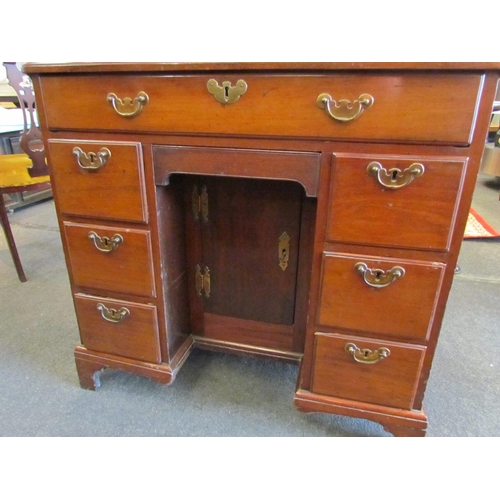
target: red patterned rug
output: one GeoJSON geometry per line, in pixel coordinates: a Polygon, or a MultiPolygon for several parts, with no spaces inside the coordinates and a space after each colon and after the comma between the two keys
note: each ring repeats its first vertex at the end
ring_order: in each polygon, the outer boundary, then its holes
{"type": "Polygon", "coordinates": [[[485,238],[491,238],[500,237],[500,233],[498,232],[492,227],[471,207],[465,231],[464,239],[485,238]]]}

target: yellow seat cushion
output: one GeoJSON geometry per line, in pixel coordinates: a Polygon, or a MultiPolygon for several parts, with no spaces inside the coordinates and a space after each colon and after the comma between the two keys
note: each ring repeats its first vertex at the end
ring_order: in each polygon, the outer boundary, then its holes
{"type": "Polygon", "coordinates": [[[31,159],[25,154],[9,154],[7,155],[0,155],[0,188],[11,187],[24,186],[46,182],[50,182],[50,176],[30,177],[28,170],[32,165],[31,159]]]}

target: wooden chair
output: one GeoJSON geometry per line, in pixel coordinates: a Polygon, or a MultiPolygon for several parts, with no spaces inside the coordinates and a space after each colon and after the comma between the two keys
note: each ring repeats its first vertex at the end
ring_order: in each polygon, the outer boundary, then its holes
{"type": "Polygon", "coordinates": [[[32,85],[27,75],[23,75],[14,63],[3,63],[7,70],[7,77],[11,86],[16,90],[24,116],[24,129],[21,135],[20,145],[25,154],[14,154],[0,155],[0,219],[17,273],[21,282],[27,281],[14,240],[3,195],[50,188],[50,182],[41,133],[36,124],[35,115],[35,99],[32,85]]]}

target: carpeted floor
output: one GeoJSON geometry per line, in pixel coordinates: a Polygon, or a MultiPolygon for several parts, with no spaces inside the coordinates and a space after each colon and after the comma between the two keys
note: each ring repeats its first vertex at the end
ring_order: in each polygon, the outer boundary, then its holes
{"type": "MultiPolygon", "coordinates": [[[[0,407],[0,436],[336,436],[388,436],[378,424],[363,420],[324,414],[302,414],[294,408],[292,400],[297,374],[297,366],[274,362],[199,351],[192,353],[172,386],[163,386],[144,378],[110,370],[103,372],[101,388],[95,392],[80,389],[73,360],[73,348],[79,340],[53,204],[50,200],[12,214],[11,221],[28,281],[23,284],[18,281],[2,234],[0,238],[0,407]]],[[[500,436],[500,331],[500,240],[465,240],[459,260],[461,270],[454,282],[425,398],[429,421],[428,436],[500,436]]],[[[500,230],[499,184],[491,177],[482,175],[478,180],[473,206],[495,229],[500,230]]]]}

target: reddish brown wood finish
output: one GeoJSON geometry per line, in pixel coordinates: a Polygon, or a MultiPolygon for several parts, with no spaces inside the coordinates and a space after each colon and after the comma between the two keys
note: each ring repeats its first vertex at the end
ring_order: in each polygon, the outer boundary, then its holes
{"type": "Polygon", "coordinates": [[[312,388],[312,392],[324,395],[410,410],[412,409],[417,383],[425,348],[386,341],[374,342],[366,338],[354,337],[333,334],[315,333],[315,355],[312,388]],[[389,356],[373,364],[365,364],[358,362],[345,350],[345,346],[352,343],[361,350],[368,349],[374,352],[380,348],[387,348],[390,352],[389,356]]]}
{"type": "Polygon", "coordinates": [[[327,235],[328,241],[375,245],[383,247],[414,248],[426,250],[448,250],[467,159],[421,157],[379,157],[372,154],[366,156],[334,155],[327,235]],[[396,189],[392,189],[382,186],[375,177],[367,172],[367,166],[373,162],[377,162],[388,171],[395,168],[403,172],[416,162],[425,168],[422,177],[416,177],[406,186],[396,189]]]}
{"type": "Polygon", "coordinates": [[[159,347],[158,330],[156,307],[149,305],[128,302],[99,297],[92,297],[77,293],[74,298],[82,342],[88,349],[96,351],[154,363],[159,363],[161,359],[159,347]],[[118,311],[125,307],[130,312],[117,324],[104,319],[98,308],[99,303],[107,307],[118,311]]]}
{"type": "Polygon", "coordinates": [[[151,241],[151,236],[149,231],[133,229],[117,226],[109,226],[80,224],[65,222],[64,227],[69,257],[73,271],[73,278],[76,286],[105,290],[116,293],[131,294],[147,297],[155,297],[155,291],[152,262],[151,241]],[[102,238],[112,239],[116,235],[121,236],[122,242],[113,250],[106,252],[100,251],[89,237],[91,231],[102,238]]]}
{"type": "Polygon", "coordinates": [[[49,152],[51,160],[51,175],[53,180],[59,187],[57,196],[59,209],[62,213],[70,215],[140,222],[147,222],[147,214],[144,187],[144,176],[140,143],[134,142],[127,143],[104,141],[100,142],[88,141],[72,141],[53,139],[49,141],[49,152]],[[78,165],[77,159],[73,152],[74,147],[79,147],[87,154],[91,152],[97,154],[103,147],[109,149],[111,156],[104,166],[96,170],[85,170],[78,165]]]}
{"type": "MultiPolygon", "coordinates": [[[[29,66],[40,101],[38,107],[44,136],[50,143],[135,144],[137,154],[126,171],[136,173],[121,190],[116,177],[101,178],[95,188],[119,197],[120,216],[116,217],[112,203],[102,212],[91,212],[92,189],[80,183],[82,176],[65,176],[53,184],[60,223],[120,227],[150,231],[156,296],[147,300],[157,311],[156,362],[140,361],[138,352],[129,357],[76,347],[75,356],[82,386],[94,388],[98,371],[111,366],[169,384],[193,346],[292,361],[304,352],[294,400],[297,408],[371,419],[395,435],[424,436],[428,421],[422,403],[467,216],[500,72],[499,64],[417,63],[318,63],[129,64],[29,66]],[[282,325],[207,313],[195,303],[190,271],[203,255],[203,239],[191,217],[187,177],[173,173],[210,175],[214,183],[226,176],[292,180],[302,183],[309,198],[302,200],[297,269],[297,287],[284,292],[295,297],[293,324],[282,325]],[[373,264],[402,264],[408,273],[393,285],[403,285],[401,296],[391,291],[358,289],[362,277],[342,266],[364,256],[373,264]],[[355,100],[369,85],[376,103],[353,122],[336,123],[314,104],[318,91],[355,100]],[[387,192],[366,174],[365,159],[404,169],[407,161],[427,162],[426,173],[399,192],[387,192]],[[375,365],[379,377],[365,375],[370,372],[345,360],[339,347],[347,338],[362,343],[361,347],[391,346],[391,356],[375,365]],[[118,117],[100,94],[114,92],[130,97],[140,89],[150,93],[150,101],[137,118],[118,117]],[[250,87],[236,104],[222,106],[205,90],[208,77],[234,82],[243,77],[250,87]],[[74,206],[89,206],[83,211],[63,211],[71,196],[76,198],[74,206]],[[383,291],[393,308],[371,299],[383,291]],[[86,81],[88,86],[73,88],[73,83],[86,81]],[[182,169],[171,168],[174,157],[182,169]]],[[[73,290],[103,301],[107,291],[75,283],[80,265],[71,263],[68,238],[61,232],[73,290]]],[[[145,298],[122,290],[114,299],[144,306],[145,298]]],[[[56,169],[64,173],[68,164],[55,149],[56,169]]]]}
{"type": "Polygon", "coordinates": [[[299,182],[304,188],[307,196],[313,197],[317,196],[320,154],[292,153],[280,151],[267,151],[208,148],[178,147],[162,147],[154,147],[155,177],[156,185],[168,185],[170,174],[177,173],[188,173],[202,175],[210,175],[222,177],[293,180],[299,182]]]}
{"type": "Polygon", "coordinates": [[[173,133],[336,138],[355,140],[374,140],[458,144],[467,145],[470,141],[473,121],[482,79],[480,75],[460,74],[348,74],[295,76],[251,75],[228,75],[222,73],[208,76],[188,75],[181,76],[111,75],[47,76],[42,82],[48,125],[51,130],[119,130],[173,133]],[[374,97],[375,103],[355,121],[344,123],[333,120],[315,104],[318,96],[326,92],[336,101],[346,99],[352,102],[367,93],[374,97]],[[235,104],[226,106],[219,104],[207,89],[207,83],[212,77],[220,83],[229,80],[234,86],[240,77],[245,79],[249,89],[235,104]],[[142,91],[150,98],[141,113],[131,118],[120,117],[106,100],[110,91],[122,99],[127,97],[133,99],[142,91]],[[399,126],[404,119],[405,126],[399,126]]]}
{"type": "Polygon", "coordinates": [[[344,254],[325,253],[323,263],[323,272],[319,302],[317,324],[319,325],[353,331],[362,331],[366,335],[377,333],[389,339],[397,338],[423,342],[427,339],[435,312],[445,266],[441,263],[377,258],[373,256],[344,254]],[[359,263],[364,263],[369,268],[386,272],[396,267],[402,267],[406,273],[384,288],[375,288],[367,284],[360,273],[354,267],[359,263]]]}
{"type": "Polygon", "coordinates": [[[135,62],[79,63],[64,63],[54,64],[26,63],[22,69],[28,73],[48,74],[65,73],[92,73],[107,72],[122,73],[139,72],[177,74],[200,72],[227,71],[264,72],[279,73],[285,71],[304,73],[312,71],[355,71],[364,70],[408,72],[433,70],[434,71],[440,70],[444,72],[453,71],[484,71],[489,70],[500,71],[500,63],[496,62],[373,62],[255,62],[235,63],[193,62],[183,63],[163,62],[139,63],[135,62]]]}
{"type": "Polygon", "coordinates": [[[293,326],[267,323],[213,314],[211,313],[205,313],[203,319],[204,330],[203,331],[203,338],[225,341],[242,345],[246,345],[282,351],[292,351],[293,336],[293,326]]]}

